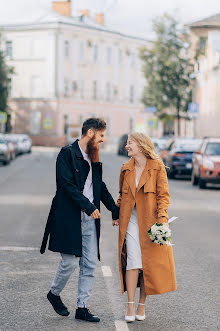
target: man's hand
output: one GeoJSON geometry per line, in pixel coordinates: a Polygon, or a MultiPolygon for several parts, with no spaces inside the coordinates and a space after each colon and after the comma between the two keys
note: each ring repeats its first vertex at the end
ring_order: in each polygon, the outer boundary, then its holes
{"type": "Polygon", "coordinates": [[[118,226],[119,224],[119,219],[117,220],[113,220],[112,223],[113,226],[118,226]]]}
{"type": "Polygon", "coordinates": [[[101,217],[100,213],[98,209],[96,209],[90,216],[94,219],[100,219],[101,217]]]}

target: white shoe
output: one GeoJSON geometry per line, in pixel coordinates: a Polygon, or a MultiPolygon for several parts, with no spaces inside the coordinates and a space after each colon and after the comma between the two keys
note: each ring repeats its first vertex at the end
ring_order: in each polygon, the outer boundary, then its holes
{"type": "MultiPolygon", "coordinates": [[[[125,315],[125,321],[128,323],[136,321],[135,320],[135,315],[132,315],[128,316],[130,315],[125,315]]],[[[129,303],[136,303],[134,302],[126,302],[129,303]]]]}
{"type": "MultiPolygon", "coordinates": [[[[146,317],[144,313],[144,315],[138,315],[136,314],[135,316],[136,320],[141,321],[145,320],[146,317]]],[[[145,306],[145,304],[139,303],[137,304],[145,306]]]]}
{"type": "Polygon", "coordinates": [[[135,315],[131,316],[127,315],[125,315],[125,321],[129,323],[132,322],[136,321],[135,320],[135,315]]]}

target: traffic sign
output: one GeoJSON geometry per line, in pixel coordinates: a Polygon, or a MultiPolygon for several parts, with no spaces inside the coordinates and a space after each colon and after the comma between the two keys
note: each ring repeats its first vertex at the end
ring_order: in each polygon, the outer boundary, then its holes
{"type": "Polygon", "coordinates": [[[157,107],[151,106],[153,107],[146,107],[145,110],[147,113],[153,113],[157,112],[157,107]]]}
{"type": "Polygon", "coordinates": [[[5,112],[1,112],[0,110],[0,122],[1,124],[5,124],[7,121],[7,113],[5,112]]]}
{"type": "Polygon", "coordinates": [[[52,118],[47,118],[43,119],[43,128],[46,129],[52,129],[53,125],[53,123],[52,118]]]}
{"type": "Polygon", "coordinates": [[[190,104],[189,102],[188,109],[189,113],[192,117],[196,117],[198,115],[199,111],[199,105],[197,103],[191,102],[190,104]]]}

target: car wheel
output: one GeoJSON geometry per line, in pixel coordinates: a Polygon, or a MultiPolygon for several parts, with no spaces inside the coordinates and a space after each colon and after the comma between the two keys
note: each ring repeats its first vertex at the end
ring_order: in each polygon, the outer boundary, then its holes
{"type": "Polygon", "coordinates": [[[8,165],[10,163],[10,159],[6,160],[3,162],[4,167],[5,166],[8,165]]]}
{"type": "Polygon", "coordinates": [[[192,185],[196,186],[197,184],[198,186],[199,181],[198,177],[193,173],[195,172],[192,172],[191,181],[192,185]]]}
{"type": "Polygon", "coordinates": [[[205,189],[206,187],[206,182],[200,178],[199,181],[199,188],[201,189],[205,189]]]}

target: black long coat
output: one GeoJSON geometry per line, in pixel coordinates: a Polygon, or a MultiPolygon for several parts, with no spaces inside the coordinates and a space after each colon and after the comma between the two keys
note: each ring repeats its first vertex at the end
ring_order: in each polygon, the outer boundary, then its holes
{"type": "MultiPolygon", "coordinates": [[[[102,180],[102,162],[92,163],[92,172],[94,203],[91,203],[83,194],[83,190],[89,171],[89,163],[83,157],[78,145],[78,139],[73,144],[63,147],[58,155],[56,165],[56,180],[57,188],[55,196],[53,199],[45,230],[40,252],[44,254],[49,236],[49,245],[48,249],[52,251],[79,256],[82,256],[82,244],[81,221],[81,211],[84,211],[87,215],[91,215],[95,209],[100,210],[100,201],[102,201],[106,208],[112,212],[112,219],[119,219],[119,209],[116,205],[104,182],[102,180]]],[[[95,219],[98,247],[98,258],[100,259],[99,243],[100,233],[100,219],[95,219]]]]}

